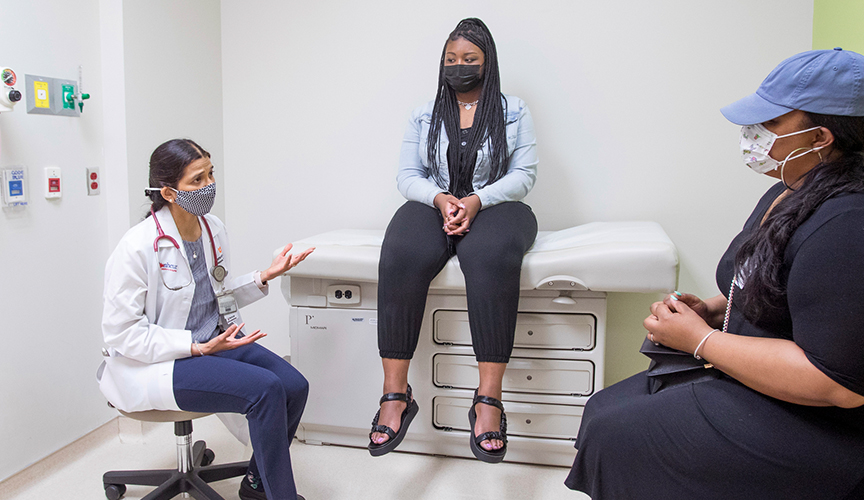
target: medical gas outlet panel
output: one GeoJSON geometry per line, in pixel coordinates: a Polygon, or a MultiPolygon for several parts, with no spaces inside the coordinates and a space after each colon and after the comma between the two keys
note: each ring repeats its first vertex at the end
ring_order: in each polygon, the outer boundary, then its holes
{"type": "Polygon", "coordinates": [[[0,85],[0,113],[12,111],[14,106],[22,99],[22,95],[20,91],[15,88],[17,81],[17,75],[13,69],[5,66],[0,66],[0,80],[2,80],[2,85],[0,85]]]}

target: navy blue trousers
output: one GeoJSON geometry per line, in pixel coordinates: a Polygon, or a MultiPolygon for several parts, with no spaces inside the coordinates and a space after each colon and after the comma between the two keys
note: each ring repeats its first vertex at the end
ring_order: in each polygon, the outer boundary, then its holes
{"type": "Polygon", "coordinates": [[[184,411],[223,413],[240,413],[246,415],[254,454],[250,462],[250,471],[262,478],[267,497],[273,499],[293,499],[297,496],[290,458],[289,448],[304,409],[308,393],[308,382],[294,367],[268,349],[253,343],[236,349],[206,356],[180,359],[175,361],[173,377],[175,399],[179,407],[184,411]]]}

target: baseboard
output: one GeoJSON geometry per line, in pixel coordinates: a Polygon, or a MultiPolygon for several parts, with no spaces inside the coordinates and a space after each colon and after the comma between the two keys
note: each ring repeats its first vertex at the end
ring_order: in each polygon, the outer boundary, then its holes
{"type": "Polygon", "coordinates": [[[79,458],[92,449],[112,439],[117,439],[119,428],[119,419],[124,417],[119,416],[114,418],[68,445],[16,473],[0,482],[0,497],[13,496],[19,493],[34,483],[43,479],[64,465],[79,458]]]}

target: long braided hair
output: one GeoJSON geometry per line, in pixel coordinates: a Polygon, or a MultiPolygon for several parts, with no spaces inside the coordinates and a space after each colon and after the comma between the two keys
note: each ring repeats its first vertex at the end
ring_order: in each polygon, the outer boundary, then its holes
{"type": "Polygon", "coordinates": [[[864,192],[864,117],[827,115],[805,112],[806,119],[810,122],[806,127],[822,126],[830,130],[834,136],[833,151],[840,153],[839,157],[819,164],[807,173],[800,187],[778,203],[763,224],[748,236],[736,254],[735,263],[736,276],[743,270],[746,277],[746,285],[740,292],[742,311],[752,320],[757,319],[764,314],[775,314],[785,309],[787,297],[786,292],[786,278],[783,274],[784,254],[791,238],[797,229],[827,200],[842,194],[864,192]]]}
{"type": "Polygon", "coordinates": [[[457,170],[458,179],[451,179],[458,186],[472,186],[473,165],[465,165],[488,140],[490,147],[490,155],[491,169],[487,184],[492,184],[506,174],[509,162],[505,129],[505,104],[500,89],[500,80],[497,53],[493,38],[487,27],[479,18],[469,18],[461,20],[448,37],[441,55],[439,69],[438,88],[431,119],[431,123],[427,145],[427,156],[433,178],[440,185],[445,185],[439,167],[439,139],[442,126],[451,140],[458,138],[460,129],[460,113],[455,92],[444,80],[444,66],[447,43],[462,38],[479,47],[484,55],[483,79],[481,83],[482,89],[466,147],[460,149],[459,166],[464,167],[457,170]]]}
{"type": "MultiPolygon", "coordinates": [[[[190,139],[174,139],[166,142],[157,147],[151,155],[149,166],[149,187],[154,188],[160,188],[166,186],[176,188],[185,171],[186,167],[192,162],[202,158],[209,158],[210,154],[199,145],[190,139]]],[[[151,208],[153,212],[157,212],[169,202],[164,199],[159,191],[153,190],[145,191],[145,195],[152,200],[151,208]]],[[[149,209],[144,219],[150,215],[149,209]]]]}

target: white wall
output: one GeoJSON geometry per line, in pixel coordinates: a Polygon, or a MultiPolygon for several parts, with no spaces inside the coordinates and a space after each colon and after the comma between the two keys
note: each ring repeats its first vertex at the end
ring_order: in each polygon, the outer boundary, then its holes
{"type": "Polygon", "coordinates": [[[224,218],[224,206],[221,182],[224,170],[222,147],[222,73],[220,45],[220,4],[213,0],[123,0],[123,11],[128,175],[130,222],[134,224],[142,219],[150,204],[143,191],[148,185],[150,155],[157,146],[170,139],[191,138],[211,153],[219,194],[212,213],[224,218]]]}
{"type": "MultiPolygon", "coordinates": [[[[438,61],[446,36],[462,17],[480,16],[491,29],[498,48],[503,92],[519,95],[530,105],[535,121],[541,162],[538,183],[527,199],[537,214],[541,229],[558,229],[591,221],[652,220],[660,222],[680,250],[680,288],[707,296],[718,294],[713,275],[716,262],[770,181],[748,171],[737,156],[738,127],[726,122],[717,109],[753,91],[772,68],[785,57],[811,48],[812,0],[695,2],[688,0],[561,1],[553,0],[483,2],[475,0],[340,2],[299,2],[222,0],[222,36],[227,213],[236,265],[241,269],[265,266],[273,249],[287,242],[336,228],[383,228],[402,200],[394,185],[399,146],[411,109],[434,97],[438,61]]],[[[636,352],[644,334],[641,324],[653,296],[617,294],[611,298],[607,380],[613,381],[647,367],[647,360],[636,352]]],[[[268,345],[287,352],[287,315],[282,296],[255,304],[245,316],[248,322],[271,333],[268,345]]]]}
{"type": "Polygon", "coordinates": [[[103,160],[103,109],[101,81],[99,0],[80,0],[72,10],[64,0],[30,1],[25,8],[16,0],[0,0],[0,29],[7,44],[2,51],[2,63],[16,69],[20,78],[18,88],[26,95],[24,74],[77,79],[79,64],[84,66],[85,89],[92,96],[80,118],[27,114],[24,100],[12,112],[0,114],[0,166],[20,164],[28,166],[30,177],[30,206],[20,213],[0,212],[0,315],[3,319],[3,345],[0,351],[0,480],[62,447],[108,420],[112,412],[106,405],[95,383],[95,371],[100,361],[101,336],[100,332],[102,272],[108,253],[106,196],[86,196],[85,167],[100,166],[106,176],[103,160]],[[64,196],[51,202],[42,196],[43,167],[56,165],[62,169],[64,196]]]}
{"type": "MultiPolygon", "coordinates": [[[[7,337],[0,353],[0,402],[0,481],[66,445],[118,415],[106,405],[94,379],[102,341],[100,328],[103,269],[109,253],[127,228],[142,217],[147,203],[143,196],[150,152],[161,142],[176,137],[192,137],[211,152],[219,177],[222,171],[222,101],[219,2],[210,0],[160,1],[128,0],[91,0],[76,2],[74,9],[64,0],[40,0],[26,3],[0,0],[0,11],[16,13],[0,20],[0,29],[7,41],[16,41],[15,50],[5,50],[2,62],[18,70],[22,93],[25,73],[76,80],[78,64],[84,66],[85,88],[91,95],[81,119],[26,114],[26,104],[20,103],[14,112],[0,114],[0,166],[23,164],[29,166],[31,205],[22,213],[0,213],[0,267],[2,274],[0,305],[7,337]],[[47,201],[39,194],[44,166],[62,167],[65,193],[60,201],[47,201]],[[101,166],[103,179],[102,195],[88,198],[84,179],[86,166],[101,166]]],[[[221,194],[213,211],[225,216],[221,194]]]]}

